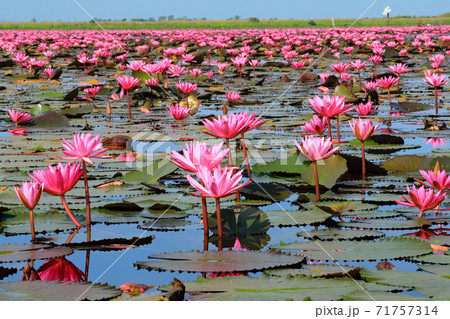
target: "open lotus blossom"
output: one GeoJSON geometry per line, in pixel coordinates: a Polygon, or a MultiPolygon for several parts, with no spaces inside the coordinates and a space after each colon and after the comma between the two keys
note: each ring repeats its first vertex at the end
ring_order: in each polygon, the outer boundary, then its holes
{"type": "Polygon", "coordinates": [[[328,134],[330,139],[332,139],[331,132],[331,118],[336,116],[337,122],[337,127],[338,143],[340,142],[339,119],[339,115],[344,114],[351,110],[352,104],[345,104],[345,97],[336,95],[331,97],[328,95],[324,95],[322,99],[318,96],[315,96],[311,99],[310,97],[308,100],[311,106],[310,108],[318,115],[327,118],[328,126],[328,134]]]}
{"type": "Polygon", "coordinates": [[[20,64],[21,68],[21,74],[23,74],[23,63],[30,57],[25,53],[21,52],[18,52],[14,53],[14,58],[13,56],[12,60],[15,61],[20,64]]]}
{"type": "Polygon", "coordinates": [[[419,208],[420,212],[418,218],[422,217],[423,213],[428,210],[431,210],[438,206],[448,196],[440,191],[435,193],[434,189],[426,190],[425,186],[421,186],[418,190],[413,184],[412,190],[411,191],[407,185],[407,191],[411,199],[408,199],[404,196],[401,197],[406,201],[395,200],[396,203],[402,205],[411,207],[415,207],[419,208]]]}
{"type": "Polygon", "coordinates": [[[312,121],[311,119],[310,122],[305,123],[301,128],[308,132],[312,134],[317,134],[321,135],[327,128],[327,118],[325,117],[321,118],[316,115],[313,115],[312,121]]]}
{"type": "Polygon", "coordinates": [[[34,221],[33,210],[38,203],[43,191],[43,185],[35,182],[23,182],[21,188],[14,186],[15,191],[18,197],[24,206],[29,210],[30,218],[30,223],[32,239],[35,239],[35,228],[34,221]]]}
{"type": "Polygon", "coordinates": [[[198,170],[196,174],[198,178],[202,181],[202,185],[189,175],[185,175],[189,182],[199,193],[195,193],[191,192],[191,194],[195,196],[215,198],[216,200],[217,217],[219,238],[223,238],[222,224],[220,210],[220,198],[228,196],[236,192],[241,188],[251,183],[251,181],[239,184],[242,178],[242,170],[236,171],[236,167],[217,167],[212,170],[202,166],[198,170]]]}
{"type": "Polygon", "coordinates": [[[192,142],[189,144],[186,143],[186,149],[183,149],[182,154],[174,151],[170,152],[173,160],[169,160],[176,165],[190,172],[196,173],[200,167],[205,167],[211,170],[218,166],[222,161],[224,157],[229,153],[229,149],[222,149],[223,145],[223,142],[209,146],[211,147],[209,149],[205,142],[192,142]]]}
{"type": "Polygon", "coordinates": [[[101,86],[96,86],[89,88],[85,88],[83,91],[86,95],[94,97],[100,92],[101,88],[101,86]]]}
{"type": "Polygon", "coordinates": [[[295,140],[294,143],[298,150],[308,159],[313,162],[315,184],[316,200],[317,202],[320,201],[320,194],[318,173],[317,166],[317,161],[328,158],[337,151],[340,147],[332,148],[332,139],[326,139],[326,141],[324,137],[319,137],[307,136],[309,137],[302,138],[299,145],[295,140]]]}
{"type": "Polygon", "coordinates": [[[224,95],[226,95],[227,100],[240,100],[241,98],[240,94],[238,93],[232,92],[228,92],[224,95]]]}
{"type": "Polygon", "coordinates": [[[131,76],[121,76],[123,77],[118,77],[116,78],[123,90],[125,90],[127,98],[128,108],[129,121],[131,121],[131,108],[129,94],[129,90],[137,86],[139,86],[140,82],[140,80],[135,78],[131,76]]]}
{"type": "Polygon", "coordinates": [[[218,118],[212,120],[206,119],[202,121],[202,122],[209,131],[205,131],[205,133],[218,138],[223,138],[228,139],[233,138],[244,132],[248,129],[248,125],[247,120],[249,119],[239,116],[231,112],[228,116],[226,115],[218,116],[218,118]]]}
{"type": "Polygon", "coordinates": [[[299,151],[308,159],[311,161],[316,161],[328,158],[337,151],[340,147],[332,148],[332,143],[331,139],[326,139],[322,137],[307,136],[307,137],[301,139],[300,144],[295,141],[294,142],[299,151]]]}
{"type": "Polygon", "coordinates": [[[170,105],[169,109],[166,109],[169,114],[176,120],[182,120],[189,114],[190,108],[176,104],[171,104],[173,105],[170,105]]]}
{"type": "MultiPolygon", "coordinates": [[[[229,153],[229,149],[222,150],[223,142],[216,145],[212,145],[209,149],[205,142],[191,142],[190,145],[186,143],[186,149],[183,150],[181,154],[172,150],[171,155],[174,160],[169,160],[176,165],[190,172],[197,173],[200,167],[204,167],[211,170],[217,167],[222,161],[225,156],[229,153]]],[[[209,234],[206,199],[203,196],[202,203],[204,233],[209,234]]]]}
{"type": "Polygon", "coordinates": [[[355,111],[361,116],[365,116],[373,114],[374,112],[378,107],[378,106],[373,107],[373,102],[371,101],[366,102],[368,103],[360,103],[359,106],[354,108],[355,111]]]}
{"type": "Polygon", "coordinates": [[[140,60],[133,60],[126,66],[127,68],[137,72],[141,70],[142,70],[146,63],[144,61],[140,60]]]}
{"type": "Polygon", "coordinates": [[[71,262],[64,257],[59,257],[57,258],[53,258],[48,260],[37,270],[41,280],[57,281],[62,282],[73,282],[78,283],[86,281],[86,277],[84,273],[79,269],[71,262]]]}
{"type": "Polygon", "coordinates": [[[16,111],[13,109],[8,109],[7,113],[9,117],[12,121],[16,123],[16,127],[19,123],[29,120],[31,117],[31,115],[27,113],[24,113],[16,111]]]}
{"type": "Polygon", "coordinates": [[[438,99],[437,88],[446,84],[449,80],[445,78],[445,76],[444,75],[440,75],[436,73],[434,73],[430,75],[425,75],[425,79],[424,77],[423,81],[434,87],[435,93],[435,108],[436,116],[438,113],[438,99]]]}
{"type": "Polygon", "coordinates": [[[73,160],[80,159],[92,165],[93,165],[92,158],[103,159],[111,158],[112,157],[103,155],[108,149],[102,147],[102,143],[100,142],[101,134],[99,134],[93,138],[90,133],[84,134],[86,133],[75,133],[73,136],[73,142],[67,140],[63,138],[64,143],[61,143],[65,150],[63,152],[66,157],[58,157],[66,160],[73,160]]]}
{"type": "Polygon", "coordinates": [[[28,174],[32,180],[43,185],[45,192],[51,195],[56,195],[60,196],[63,205],[69,217],[77,227],[82,227],[80,223],[78,222],[69,209],[65,199],[64,194],[73,188],[79,180],[83,173],[81,169],[81,163],[69,163],[64,166],[62,163],[58,163],[56,167],[50,165],[44,170],[36,170],[31,173],[33,174],[28,174]]]}
{"type": "Polygon", "coordinates": [[[360,88],[362,88],[361,78],[360,73],[361,69],[367,68],[368,64],[367,62],[362,62],[359,59],[354,62],[350,62],[351,66],[358,71],[358,76],[360,88]]]}
{"type": "Polygon", "coordinates": [[[430,170],[428,170],[428,172],[424,170],[420,170],[420,172],[425,180],[430,184],[424,183],[426,182],[418,181],[418,182],[428,187],[433,188],[438,191],[444,191],[448,189],[450,189],[450,175],[447,175],[446,171],[444,170],[439,170],[435,173],[434,171],[430,170]]]}
{"type": "Polygon", "coordinates": [[[54,72],[54,69],[52,68],[46,68],[43,70],[45,74],[47,77],[47,79],[50,79],[54,72]]]}
{"type": "Polygon", "coordinates": [[[359,119],[358,120],[352,119],[352,121],[349,121],[350,127],[356,138],[361,142],[362,164],[362,179],[365,180],[366,172],[365,153],[364,146],[364,142],[379,128],[380,124],[373,125],[370,119],[359,119]]]}
{"type": "Polygon", "coordinates": [[[384,59],[379,55],[375,55],[373,56],[369,56],[368,59],[374,64],[374,68],[373,77],[376,78],[377,73],[376,69],[376,65],[382,61],[384,59]]]}
{"type": "Polygon", "coordinates": [[[178,82],[177,84],[176,82],[176,87],[182,92],[185,94],[186,103],[187,107],[189,105],[188,100],[188,94],[196,90],[197,89],[197,85],[196,83],[184,82],[178,82]]]}
{"type": "MultiPolygon", "coordinates": [[[[232,105],[231,104],[230,100],[231,101],[241,100],[241,97],[239,93],[232,92],[228,92],[225,94],[228,102],[228,105],[232,105]]],[[[226,115],[227,113],[227,106],[225,103],[223,106],[223,114],[226,115]]]]}
{"type": "Polygon", "coordinates": [[[364,87],[366,88],[362,88],[364,91],[369,90],[377,90],[378,86],[378,83],[375,81],[368,81],[364,83],[364,87]]]}
{"type": "Polygon", "coordinates": [[[379,79],[377,79],[377,83],[383,88],[386,88],[388,92],[389,102],[390,106],[391,104],[390,88],[392,87],[397,83],[399,82],[399,78],[398,77],[396,78],[392,76],[386,77],[386,76],[379,79]]]}
{"type": "MultiPolygon", "coordinates": [[[[397,63],[399,64],[392,65],[388,67],[390,71],[398,75],[400,81],[400,76],[402,74],[404,74],[410,72],[411,70],[407,68],[407,66],[401,63],[397,63]]],[[[397,88],[399,91],[400,86],[400,82],[399,80],[397,83],[397,88]]]]}

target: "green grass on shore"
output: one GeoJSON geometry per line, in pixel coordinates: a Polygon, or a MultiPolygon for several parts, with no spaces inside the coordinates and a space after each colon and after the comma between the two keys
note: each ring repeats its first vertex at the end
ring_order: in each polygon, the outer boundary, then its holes
{"type": "MultiPolygon", "coordinates": [[[[300,28],[323,27],[332,27],[331,19],[321,19],[319,20],[314,20],[315,25],[311,25],[311,20],[261,20],[258,22],[250,22],[247,20],[207,20],[185,21],[163,21],[159,22],[141,21],[99,21],[101,27],[107,29],[173,29],[202,28],[208,29],[233,28],[300,28]]],[[[0,29],[99,29],[99,27],[94,21],[86,22],[0,22],[0,29]]],[[[415,26],[419,20],[422,25],[430,24],[433,25],[439,25],[450,24],[450,13],[434,17],[394,17],[390,19],[390,25],[397,26],[415,26]]],[[[376,19],[361,19],[355,22],[355,19],[335,19],[335,23],[336,27],[347,27],[353,24],[354,27],[387,26],[387,18],[378,18],[376,19]]]]}

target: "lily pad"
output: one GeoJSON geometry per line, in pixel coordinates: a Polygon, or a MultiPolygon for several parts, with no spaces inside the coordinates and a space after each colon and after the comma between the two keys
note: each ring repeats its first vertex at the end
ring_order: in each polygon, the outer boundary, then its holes
{"type": "Polygon", "coordinates": [[[278,249],[291,252],[293,254],[299,254],[304,255],[313,260],[331,261],[336,260],[351,261],[373,260],[403,258],[428,254],[432,251],[428,243],[415,238],[401,237],[390,237],[383,238],[378,241],[333,241],[324,243],[314,242],[295,242],[287,244],[283,243],[271,246],[274,249],[278,249]]]}
{"type": "Polygon", "coordinates": [[[0,245],[0,262],[9,262],[28,261],[44,259],[48,259],[52,258],[65,256],[70,254],[74,251],[68,247],[55,246],[42,244],[6,244],[4,245],[0,245]]]}
{"type": "Polygon", "coordinates": [[[21,281],[17,282],[4,282],[0,283],[0,300],[21,301],[79,301],[88,300],[93,301],[108,300],[118,296],[122,293],[120,290],[106,284],[102,284],[87,282],[75,284],[73,283],[64,283],[48,281],[21,281]]]}
{"type": "Polygon", "coordinates": [[[44,113],[50,111],[51,111],[51,109],[48,105],[42,104],[37,104],[31,108],[30,113],[31,115],[36,116],[42,113],[44,113]]]}
{"type": "Polygon", "coordinates": [[[301,264],[304,260],[304,256],[294,256],[287,254],[277,252],[235,251],[207,251],[203,252],[197,251],[190,251],[188,252],[162,253],[149,256],[149,258],[156,259],[163,259],[160,261],[138,261],[135,266],[142,268],[171,271],[216,273],[227,272],[255,272],[267,269],[301,264]]]}
{"type": "Polygon", "coordinates": [[[355,240],[366,239],[366,240],[379,238],[385,236],[385,233],[376,231],[364,230],[349,230],[343,229],[333,228],[331,229],[315,230],[304,232],[297,233],[297,236],[301,236],[308,239],[315,240],[327,241],[338,240],[355,240]]]}
{"type": "Polygon", "coordinates": [[[359,277],[359,272],[360,268],[351,266],[340,265],[330,264],[305,264],[300,268],[295,268],[277,269],[267,270],[263,272],[269,275],[274,276],[284,277],[289,275],[292,276],[298,276],[323,277],[328,278],[348,276],[349,275],[352,277],[359,277]]]}
{"type": "MultiPolygon", "coordinates": [[[[197,295],[192,297],[196,300],[239,300],[254,301],[258,300],[273,301],[291,300],[295,301],[310,300],[340,300],[343,296],[361,288],[358,284],[350,280],[286,276],[288,277],[274,277],[262,276],[259,278],[253,278],[241,276],[228,276],[226,277],[204,279],[199,277],[196,282],[184,282],[187,291],[195,291],[208,292],[211,294],[197,295]]],[[[159,289],[167,290],[169,287],[164,286],[159,289]]]]}
{"type": "Polygon", "coordinates": [[[143,168],[142,170],[137,170],[130,172],[126,173],[123,177],[123,182],[135,183],[139,183],[143,182],[148,183],[155,182],[161,178],[175,171],[178,167],[169,161],[164,159],[153,163],[153,164],[143,168]]]}
{"type": "Polygon", "coordinates": [[[275,174],[285,176],[299,175],[310,165],[304,156],[298,154],[294,154],[284,159],[280,159],[262,164],[256,164],[251,167],[251,171],[255,174],[275,174]]]}
{"type": "Polygon", "coordinates": [[[450,300],[450,279],[438,275],[422,273],[415,273],[391,270],[381,270],[377,271],[365,270],[361,270],[361,276],[368,281],[386,285],[397,286],[414,289],[418,292],[437,300],[450,300]]]}
{"type": "Polygon", "coordinates": [[[273,226],[303,226],[322,223],[331,216],[317,208],[315,209],[300,211],[283,210],[273,211],[265,211],[265,212],[269,218],[270,224],[273,226]]]}
{"type": "Polygon", "coordinates": [[[430,300],[429,298],[410,295],[398,293],[385,292],[381,291],[368,291],[368,294],[362,291],[355,291],[351,293],[343,296],[343,300],[346,301],[392,301],[425,301],[430,300]]]}
{"type": "Polygon", "coordinates": [[[262,183],[254,182],[247,185],[239,190],[241,194],[245,195],[246,199],[260,199],[274,201],[272,202],[278,201],[282,201],[290,197],[293,193],[288,189],[279,184],[275,183],[262,183]]]}
{"type": "Polygon", "coordinates": [[[339,223],[339,226],[344,227],[362,229],[418,229],[424,227],[422,226],[427,226],[431,225],[431,222],[423,218],[420,218],[412,220],[406,220],[394,219],[396,220],[388,219],[376,219],[359,221],[347,222],[343,222],[339,223]]]}

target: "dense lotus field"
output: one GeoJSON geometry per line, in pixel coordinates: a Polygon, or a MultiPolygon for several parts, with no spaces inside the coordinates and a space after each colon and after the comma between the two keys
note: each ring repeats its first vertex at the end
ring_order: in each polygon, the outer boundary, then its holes
{"type": "Polygon", "coordinates": [[[449,203],[446,192],[450,187],[449,131],[450,99],[448,73],[450,54],[450,26],[382,27],[358,29],[117,30],[100,31],[0,30],[0,300],[450,300],[449,203]]]}

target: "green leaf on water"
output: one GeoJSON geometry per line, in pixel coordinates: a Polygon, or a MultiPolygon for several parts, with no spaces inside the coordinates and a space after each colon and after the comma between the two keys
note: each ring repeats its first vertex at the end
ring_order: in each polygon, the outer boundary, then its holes
{"type": "Polygon", "coordinates": [[[171,162],[165,159],[163,159],[156,162],[151,165],[145,167],[141,170],[137,170],[126,173],[122,178],[124,182],[133,183],[139,183],[143,182],[148,183],[155,182],[161,178],[175,171],[178,167],[171,162]]]}
{"type": "Polygon", "coordinates": [[[42,104],[38,104],[36,105],[35,105],[31,108],[30,113],[31,115],[36,116],[42,113],[46,113],[45,112],[51,111],[51,109],[48,105],[42,104]]]}
{"type": "MultiPolygon", "coordinates": [[[[336,183],[339,177],[347,171],[347,164],[345,159],[337,155],[333,155],[328,158],[322,161],[317,161],[317,168],[318,172],[319,184],[324,186],[328,188],[332,188],[336,183]]],[[[311,185],[315,185],[313,164],[311,164],[302,174],[302,179],[306,182],[311,185]]]]}

